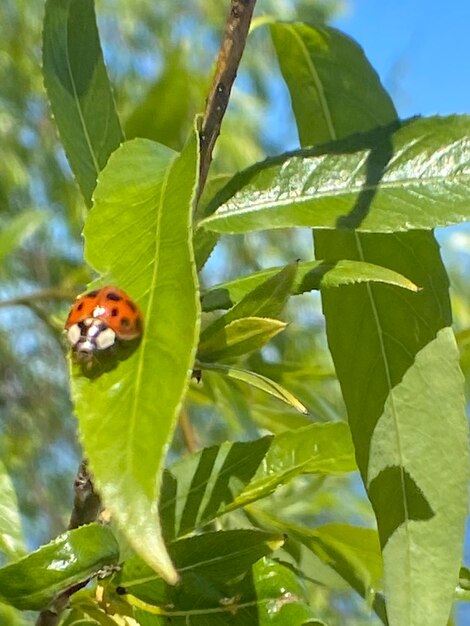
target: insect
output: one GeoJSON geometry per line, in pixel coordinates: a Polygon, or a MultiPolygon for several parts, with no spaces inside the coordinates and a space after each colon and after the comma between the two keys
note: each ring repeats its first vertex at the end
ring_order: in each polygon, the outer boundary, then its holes
{"type": "Polygon", "coordinates": [[[123,290],[113,286],[108,286],[88,292],[77,298],[70,311],[65,324],[65,331],[73,353],[77,361],[83,364],[91,364],[99,354],[109,354],[121,346],[139,339],[142,335],[143,327],[142,316],[137,306],[123,290]]]}

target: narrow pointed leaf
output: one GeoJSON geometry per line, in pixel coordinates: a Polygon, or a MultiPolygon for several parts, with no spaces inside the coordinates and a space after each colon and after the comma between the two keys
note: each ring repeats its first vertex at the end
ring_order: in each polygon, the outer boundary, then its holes
{"type": "Polygon", "coordinates": [[[331,474],[354,471],[356,467],[354,456],[354,450],[348,425],[341,422],[336,423],[314,424],[291,431],[285,431],[274,438],[262,464],[248,485],[235,500],[235,505],[240,506],[267,496],[277,488],[299,474],[331,474]]]}
{"type": "Polygon", "coordinates": [[[217,517],[223,514],[269,495],[279,486],[301,473],[333,474],[355,470],[354,452],[348,427],[345,423],[324,424],[312,424],[307,427],[285,432],[275,437],[266,437],[250,442],[225,443],[220,446],[214,446],[187,457],[176,463],[165,473],[161,509],[162,521],[167,539],[178,537],[205,525],[217,517]]]}
{"type": "Polygon", "coordinates": [[[4,465],[0,461],[0,553],[6,556],[8,560],[15,559],[24,554],[25,550],[21,523],[16,494],[11,480],[4,465]]]}
{"type": "Polygon", "coordinates": [[[209,336],[201,340],[198,350],[198,359],[208,362],[233,358],[261,348],[277,334],[285,329],[287,324],[279,320],[256,317],[247,317],[230,321],[226,326],[219,328],[209,336]]]}
{"type": "Polygon", "coordinates": [[[43,64],[44,80],[51,106],[68,159],[85,200],[89,207],[99,173],[105,165],[111,153],[119,146],[123,137],[103,59],[96,22],[93,0],[46,0],[43,40],[43,64]]]}
{"type": "Polygon", "coordinates": [[[295,409],[301,413],[307,414],[308,410],[303,406],[301,402],[279,384],[272,380],[258,373],[218,363],[213,364],[203,363],[198,363],[202,370],[212,370],[220,373],[232,379],[244,382],[277,398],[295,409]]]}
{"type": "Polygon", "coordinates": [[[119,548],[113,533],[108,527],[97,524],[91,524],[66,533],[36,551],[9,565],[0,569],[0,599],[22,610],[39,610],[45,607],[60,593],[74,585],[86,581],[106,566],[117,564],[119,559],[119,548]]]}
{"type": "MultiPolygon", "coordinates": [[[[467,425],[457,351],[451,333],[447,277],[432,233],[414,231],[391,236],[324,232],[315,234],[315,251],[324,260],[348,259],[382,265],[404,274],[423,289],[417,294],[388,290],[384,285],[372,284],[322,292],[328,339],[347,408],[357,460],[377,517],[383,553],[388,617],[391,626],[439,626],[447,621],[460,566],[467,495],[468,452],[467,425]]],[[[295,111],[300,111],[300,98],[305,99],[296,122],[304,142],[321,131],[332,141],[396,121],[396,114],[376,75],[359,48],[349,47],[349,62],[337,64],[346,38],[335,30],[295,26],[297,44],[302,51],[309,78],[309,98],[305,102],[306,86],[292,66],[282,65],[295,111]],[[350,92],[355,94],[354,113],[350,116],[350,92]],[[307,114],[319,106],[323,112],[322,117],[307,114]]],[[[467,118],[451,117],[411,121],[392,135],[390,148],[396,148],[395,139],[421,128],[428,128],[429,136],[417,135],[415,147],[403,142],[404,152],[392,152],[380,164],[371,153],[370,195],[364,194],[361,206],[371,210],[360,226],[371,218],[380,196],[384,199],[389,191],[374,188],[374,178],[385,179],[391,171],[409,173],[411,184],[396,196],[398,209],[406,196],[414,215],[406,216],[402,225],[429,228],[429,223],[444,224],[462,219],[461,206],[469,201],[465,155],[468,145],[467,118]]],[[[385,223],[396,218],[395,206],[383,204],[385,223]]],[[[276,25],[280,33],[285,26],[276,25]]]]}
{"type": "Polygon", "coordinates": [[[26,211],[11,219],[6,223],[2,224],[0,234],[0,263],[7,256],[23,243],[23,241],[36,232],[50,217],[47,212],[39,210],[26,211]]]}
{"type": "MultiPolygon", "coordinates": [[[[292,295],[301,294],[311,290],[329,288],[365,282],[381,282],[413,291],[418,291],[418,287],[407,278],[394,271],[384,267],[358,261],[340,260],[336,262],[318,261],[299,263],[296,277],[292,289],[292,295]]],[[[278,272],[280,268],[272,268],[224,283],[218,284],[204,292],[202,300],[202,307],[205,312],[230,308],[258,285],[278,272]]]]}
{"type": "Polygon", "coordinates": [[[294,152],[259,163],[236,175],[214,200],[216,212],[200,222],[200,226],[221,233],[241,233],[275,228],[298,227],[312,227],[324,229],[347,228],[367,232],[397,232],[420,229],[430,229],[470,220],[468,197],[470,185],[470,116],[454,116],[446,118],[435,117],[414,119],[401,123],[394,122],[387,126],[316,148],[294,152]]]}
{"type": "Polygon", "coordinates": [[[383,586],[383,568],[378,535],[376,530],[343,524],[330,524],[313,528],[309,528],[293,524],[288,521],[254,509],[251,512],[263,525],[275,529],[282,529],[289,537],[298,541],[304,545],[316,555],[324,564],[331,568],[357,592],[376,612],[383,622],[387,625],[387,617],[383,598],[379,593],[383,586]]]}
{"type": "MultiPolygon", "coordinates": [[[[213,586],[215,581],[219,590],[222,585],[246,573],[256,561],[281,547],[284,542],[283,536],[256,530],[245,529],[209,532],[176,541],[169,546],[170,553],[181,578],[181,588],[194,586],[196,578],[201,580],[201,592],[208,583],[213,586]]],[[[168,596],[172,594],[171,588],[137,556],[126,561],[122,571],[115,580],[116,585],[124,587],[127,592],[153,605],[168,605],[168,596]]],[[[179,594],[178,605],[184,604],[179,594]]]]}
{"type": "Polygon", "coordinates": [[[197,169],[197,147],[195,138],[191,138],[181,155],[148,140],[134,140],[123,145],[113,156],[100,177],[93,207],[85,228],[86,258],[97,271],[131,295],[143,313],[145,327],[141,343],[131,356],[97,378],[86,378],[76,371],[73,380],[73,395],[83,444],[104,501],[137,553],[170,582],[176,581],[176,575],[163,543],[157,511],[160,482],[166,455],[193,365],[199,325],[199,301],[191,245],[191,216],[197,169]]]}
{"type": "Polygon", "coordinates": [[[170,589],[170,595],[163,607],[140,601],[132,595],[124,596],[137,609],[134,614],[139,623],[147,626],[165,626],[170,621],[177,626],[222,626],[226,624],[233,626],[245,626],[249,624],[260,626],[300,626],[311,623],[315,613],[308,607],[304,586],[287,564],[264,558],[256,562],[251,571],[241,578],[225,584],[208,581],[195,580],[180,590],[170,589]]]}

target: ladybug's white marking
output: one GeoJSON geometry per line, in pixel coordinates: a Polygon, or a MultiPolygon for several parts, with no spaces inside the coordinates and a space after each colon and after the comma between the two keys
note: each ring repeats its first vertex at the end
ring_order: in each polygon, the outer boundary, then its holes
{"type": "Polygon", "coordinates": [[[78,342],[80,338],[81,332],[80,328],[79,328],[78,324],[74,324],[68,329],[67,334],[67,336],[69,341],[72,346],[75,346],[78,342]]]}
{"type": "Polygon", "coordinates": [[[107,329],[101,331],[96,337],[95,342],[96,342],[96,346],[99,350],[103,350],[108,348],[112,346],[115,342],[116,336],[115,332],[110,328],[105,328],[107,329]]]}
{"type": "Polygon", "coordinates": [[[106,313],[106,309],[104,307],[100,306],[96,306],[94,309],[92,314],[94,318],[104,315],[106,313]]]}
{"type": "Polygon", "coordinates": [[[90,326],[87,332],[87,338],[92,338],[99,334],[100,330],[99,326],[100,322],[96,320],[95,321],[95,322],[99,322],[90,326]]]}
{"type": "Polygon", "coordinates": [[[94,350],[94,346],[92,342],[91,342],[87,340],[86,341],[79,343],[76,348],[78,352],[91,352],[94,350]]]}

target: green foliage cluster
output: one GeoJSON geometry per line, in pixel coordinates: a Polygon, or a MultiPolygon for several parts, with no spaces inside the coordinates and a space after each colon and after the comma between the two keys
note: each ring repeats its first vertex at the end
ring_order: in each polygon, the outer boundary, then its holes
{"type": "MultiPolygon", "coordinates": [[[[26,410],[1,468],[0,549],[5,564],[0,570],[1,620],[13,626],[32,622],[19,611],[56,609],[59,598],[68,600],[60,625],[322,625],[373,623],[394,626],[446,626],[454,598],[469,599],[469,570],[461,567],[469,461],[464,381],[451,320],[448,279],[432,229],[469,220],[469,117],[398,120],[394,106],[357,43],[326,25],[258,18],[248,43],[249,70],[259,98],[243,98],[244,111],[228,115],[214,163],[214,172],[197,207],[199,141],[197,113],[208,81],[191,64],[209,54],[197,40],[190,52],[167,45],[160,77],[137,101],[113,95],[101,47],[93,0],[46,0],[43,37],[43,74],[53,116],[82,200],[74,193],[71,178],[55,201],[61,206],[49,231],[42,209],[28,206],[25,189],[16,199],[11,181],[2,181],[7,207],[0,243],[0,256],[8,260],[33,232],[42,244],[63,237],[63,248],[43,283],[47,297],[65,300],[85,283],[118,285],[131,295],[143,312],[145,329],[139,348],[109,371],[88,378],[77,364],[70,363],[71,394],[81,442],[112,523],[94,523],[70,530],[28,554],[21,534],[12,460],[33,451],[19,447],[30,419],[26,410]],[[267,46],[269,36],[288,90],[302,148],[261,161],[266,146],[257,138],[251,114],[268,83],[256,45],[267,46]],[[310,291],[320,289],[328,343],[337,379],[317,327],[309,321],[310,291]],[[227,257],[233,276],[213,286],[206,263],[214,249],[227,257]],[[299,259],[296,249],[304,248],[296,227],[314,229],[315,260],[299,259]],[[350,504],[354,470],[358,468],[372,508],[350,504]],[[86,269],[73,240],[87,206],[84,232],[86,269]],[[265,248],[273,267],[259,267],[256,246],[265,248]],[[247,150],[231,149],[251,129],[247,150]],[[200,444],[192,451],[187,425],[200,444]],[[346,609],[335,602],[347,596],[346,609]]],[[[163,6],[149,17],[147,4],[137,3],[142,24],[134,22],[135,62],[142,60],[150,35],[144,24],[155,24],[162,46],[168,43],[163,6]]],[[[24,376],[59,389],[64,360],[50,361],[47,342],[36,369],[27,366],[24,376]]],[[[179,6],[183,31],[212,7],[221,16],[221,2],[195,3],[192,15],[179,6]]],[[[48,307],[27,302],[56,343],[62,308],[56,325],[48,307]]],[[[44,176],[42,196],[52,200],[59,171],[46,163],[39,170],[44,176]]],[[[41,409],[57,418],[68,404],[53,390],[41,409]]],[[[66,431],[51,425],[58,447],[68,440],[66,431]]],[[[26,260],[20,258],[18,273],[31,281],[26,260]]],[[[137,69],[131,68],[126,79],[137,84],[137,69]]],[[[298,15],[313,18],[301,2],[298,15]]],[[[29,250],[37,266],[37,242],[29,250]]],[[[127,4],[116,2],[124,18],[127,4]]],[[[3,351],[14,362],[8,342],[3,351]]]]}

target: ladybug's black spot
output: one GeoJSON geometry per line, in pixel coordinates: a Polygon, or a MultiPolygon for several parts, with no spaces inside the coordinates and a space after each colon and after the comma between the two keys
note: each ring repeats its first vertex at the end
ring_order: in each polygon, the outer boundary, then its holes
{"type": "Polygon", "coordinates": [[[98,295],[99,291],[100,290],[95,290],[88,292],[84,297],[90,298],[94,298],[98,295]]]}
{"type": "Polygon", "coordinates": [[[81,311],[83,309],[84,305],[83,301],[81,302],[76,306],[76,310],[79,311],[81,311]]]}
{"type": "Polygon", "coordinates": [[[117,586],[116,589],[116,593],[119,595],[125,595],[127,592],[126,588],[122,586],[117,586]]]}
{"type": "Polygon", "coordinates": [[[131,324],[130,318],[124,317],[120,320],[120,325],[125,328],[129,328],[131,324]]]}
{"type": "Polygon", "coordinates": [[[131,300],[127,299],[126,302],[126,303],[133,312],[136,312],[137,309],[135,305],[131,300]]]}
{"type": "Polygon", "coordinates": [[[110,313],[112,317],[116,317],[119,313],[119,312],[118,308],[114,307],[112,308],[110,313]]]}
{"type": "Polygon", "coordinates": [[[122,300],[122,297],[118,294],[114,292],[110,292],[106,294],[106,298],[107,300],[116,301],[116,302],[122,300]]]}

